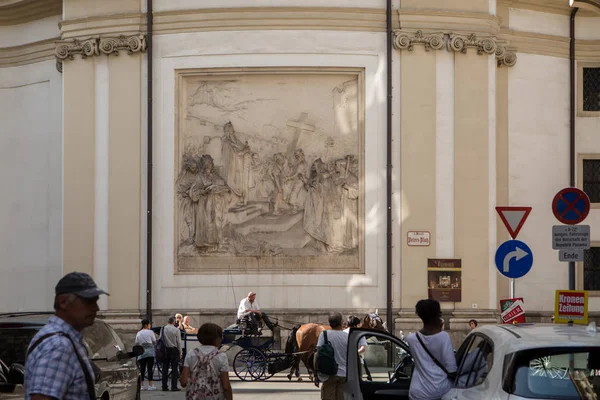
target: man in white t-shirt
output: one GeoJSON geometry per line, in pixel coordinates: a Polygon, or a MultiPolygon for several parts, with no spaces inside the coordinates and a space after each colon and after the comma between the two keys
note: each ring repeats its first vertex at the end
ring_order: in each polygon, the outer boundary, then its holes
{"type": "Polygon", "coordinates": [[[334,358],[338,366],[337,375],[324,375],[317,369],[319,352],[314,358],[314,369],[318,373],[315,379],[315,383],[318,387],[319,381],[323,382],[321,389],[321,399],[326,400],[344,400],[344,385],[346,381],[347,356],[348,338],[348,333],[343,331],[342,316],[339,312],[334,312],[329,317],[329,323],[332,329],[324,331],[320,334],[317,345],[318,350],[325,342],[325,332],[327,336],[327,341],[330,342],[334,350],[334,358]]]}
{"type": "Polygon", "coordinates": [[[413,371],[409,393],[409,400],[422,400],[441,399],[452,387],[451,377],[456,374],[457,368],[456,361],[450,337],[447,332],[442,331],[443,323],[440,305],[436,300],[427,299],[419,301],[416,306],[416,312],[423,322],[423,328],[418,332],[410,334],[407,339],[415,366],[413,371]]]}
{"type": "Polygon", "coordinates": [[[260,321],[264,321],[270,330],[273,331],[277,324],[270,321],[269,317],[264,313],[260,309],[260,307],[256,301],[256,293],[252,291],[249,292],[247,297],[241,300],[238,309],[237,316],[238,320],[246,318],[249,320],[253,328],[252,330],[256,332],[260,326],[260,321]]]}

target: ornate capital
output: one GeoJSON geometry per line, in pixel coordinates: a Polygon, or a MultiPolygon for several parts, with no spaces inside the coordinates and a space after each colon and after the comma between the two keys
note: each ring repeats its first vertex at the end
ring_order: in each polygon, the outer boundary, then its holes
{"type": "Polygon", "coordinates": [[[495,57],[496,55],[497,63],[498,67],[506,66],[511,67],[515,65],[517,60],[517,56],[515,51],[507,49],[505,45],[501,45],[499,44],[496,50],[495,57]]]}
{"type": "Polygon", "coordinates": [[[466,35],[438,32],[425,34],[420,30],[413,32],[402,31],[400,29],[393,32],[393,44],[395,49],[412,51],[415,45],[423,45],[426,51],[435,50],[440,50],[445,47],[447,51],[451,51],[463,53],[467,53],[468,48],[474,48],[479,55],[495,55],[499,67],[504,66],[515,66],[517,59],[516,51],[507,49],[504,42],[500,43],[495,36],[487,36],[479,37],[474,33],[466,35]]]}
{"type": "Polygon", "coordinates": [[[448,49],[456,52],[467,53],[467,49],[470,47],[476,49],[478,55],[485,54],[491,55],[496,53],[497,46],[496,37],[491,37],[477,38],[476,34],[472,33],[465,37],[462,35],[450,34],[447,44],[448,49]]]}
{"type": "Polygon", "coordinates": [[[443,48],[444,42],[444,35],[441,33],[434,33],[426,35],[420,30],[412,35],[408,33],[398,30],[394,32],[394,48],[402,50],[406,49],[412,51],[415,44],[420,44],[424,45],[426,51],[433,49],[438,50],[443,48]]]}
{"type": "Polygon", "coordinates": [[[83,59],[92,56],[97,56],[101,54],[111,55],[119,55],[119,50],[124,50],[131,54],[138,52],[144,52],[147,46],[145,34],[137,34],[139,35],[127,36],[91,38],[82,40],[78,39],[71,39],[56,41],[55,55],[57,60],[57,69],[62,73],[62,62],[67,59],[72,60],[76,54],[80,54],[83,59]]]}

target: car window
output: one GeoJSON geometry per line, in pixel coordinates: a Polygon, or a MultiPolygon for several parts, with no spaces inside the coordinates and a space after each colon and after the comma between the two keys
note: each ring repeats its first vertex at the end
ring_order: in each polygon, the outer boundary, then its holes
{"type": "Polygon", "coordinates": [[[553,349],[538,349],[520,352],[515,356],[514,367],[509,370],[515,375],[510,378],[512,385],[512,393],[518,396],[535,399],[577,400],[581,399],[580,393],[600,393],[600,377],[598,373],[600,366],[600,348],[564,349],[551,348],[553,349]]]}
{"type": "Polygon", "coordinates": [[[107,328],[111,333],[115,342],[118,347],[117,350],[125,352],[126,351],[125,346],[121,339],[114,329],[109,325],[106,325],[107,328]]]}
{"type": "Polygon", "coordinates": [[[27,349],[31,340],[40,329],[20,328],[0,328],[0,335],[0,358],[5,364],[10,366],[13,363],[17,363],[24,364],[27,349]]]}
{"type": "Polygon", "coordinates": [[[368,381],[385,383],[396,382],[400,380],[405,380],[409,381],[412,374],[414,364],[410,355],[407,351],[398,344],[388,340],[375,334],[366,334],[359,342],[356,355],[358,356],[358,348],[363,345],[367,344],[367,350],[359,358],[360,377],[361,381],[368,381]]]}
{"type": "Polygon", "coordinates": [[[471,387],[482,383],[491,369],[493,360],[493,347],[490,341],[481,336],[474,335],[468,343],[468,348],[461,355],[456,381],[456,387],[463,388],[471,387]]]}
{"type": "Polygon", "coordinates": [[[92,359],[97,358],[107,358],[108,360],[112,360],[116,359],[117,349],[114,347],[115,343],[111,332],[104,323],[97,321],[92,325],[83,331],[84,340],[90,352],[90,356],[92,359]]]}

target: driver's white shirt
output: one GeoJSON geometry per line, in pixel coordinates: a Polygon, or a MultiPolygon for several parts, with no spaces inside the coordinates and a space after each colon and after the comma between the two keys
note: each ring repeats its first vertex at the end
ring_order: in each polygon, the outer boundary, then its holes
{"type": "Polygon", "coordinates": [[[252,303],[251,304],[248,298],[245,298],[240,301],[239,309],[238,307],[237,317],[238,319],[240,318],[248,312],[244,311],[250,309],[253,310],[260,310],[260,308],[256,300],[252,303]]]}

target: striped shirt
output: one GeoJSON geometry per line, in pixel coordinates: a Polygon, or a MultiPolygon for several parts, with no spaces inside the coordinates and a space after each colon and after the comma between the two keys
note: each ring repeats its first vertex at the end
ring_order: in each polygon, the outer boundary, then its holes
{"type": "MultiPolygon", "coordinates": [[[[61,400],[76,400],[89,399],[88,390],[83,370],[69,339],[63,336],[56,335],[44,339],[29,355],[26,362],[25,381],[26,400],[30,400],[32,395],[37,394],[61,400]]],[[[81,334],[70,325],[57,316],[51,316],[49,322],[34,336],[29,346],[37,342],[39,338],[49,333],[62,332],[68,335],[73,341],[93,380],[94,375],[81,334]]]]}

